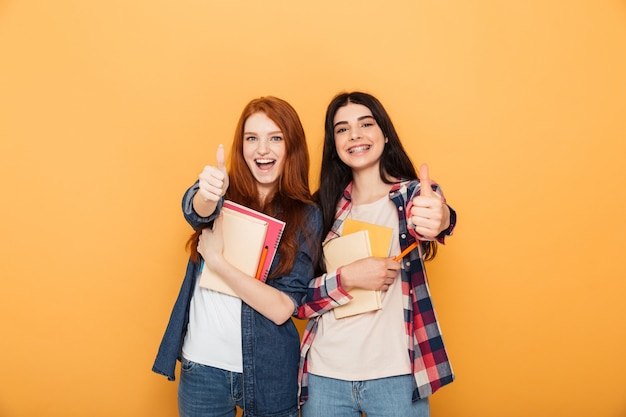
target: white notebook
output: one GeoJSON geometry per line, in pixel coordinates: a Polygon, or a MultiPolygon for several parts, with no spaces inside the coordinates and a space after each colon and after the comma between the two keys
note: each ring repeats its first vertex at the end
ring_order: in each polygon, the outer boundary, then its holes
{"type": "MultiPolygon", "coordinates": [[[[325,244],[323,249],[327,271],[332,271],[343,265],[345,265],[360,259],[372,256],[368,230],[361,230],[330,240],[325,244]]],[[[374,311],[380,309],[382,305],[380,295],[380,291],[369,290],[354,288],[347,292],[354,298],[348,303],[333,309],[336,319],[342,318],[370,311],[374,311]]]]}

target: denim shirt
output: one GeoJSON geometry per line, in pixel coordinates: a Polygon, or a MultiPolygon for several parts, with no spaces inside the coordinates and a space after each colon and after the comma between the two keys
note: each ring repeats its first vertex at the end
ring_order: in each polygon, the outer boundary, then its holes
{"type": "MultiPolygon", "coordinates": [[[[298,369],[300,337],[292,318],[278,326],[242,301],[241,319],[243,368],[243,382],[244,416],[271,416],[278,417],[292,414],[298,407],[298,369]]],[[[189,309],[196,282],[200,273],[200,267],[189,260],[183,282],[152,369],[156,373],[167,376],[169,381],[175,381],[176,360],[181,360],[182,348],[189,321],[189,309]]],[[[310,206],[307,210],[307,221],[315,235],[306,237],[302,232],[298,233],[299,250],[292,269],[288,275],[267,280],[267,284],[283,292],[293,300],[295,305],[294,314],[306,294],[308,284],[314,273],[313,255],[309,246],[309,240],[315,250],[320,241],[322,225],[321,211],[316,206],[310,206]]],[[[204,224],[212,222],[219,213],[223,204],[223,200],[219,202],[217,209],[211,216],[204,218],[199,216],[192,207],[192,199],[198,189],[197,182],[185,192],[182,204],[186,220],[196,229],[204,224]]],[[[279,253],[272,263],[272,270],[278,265],[279,253]]]]}

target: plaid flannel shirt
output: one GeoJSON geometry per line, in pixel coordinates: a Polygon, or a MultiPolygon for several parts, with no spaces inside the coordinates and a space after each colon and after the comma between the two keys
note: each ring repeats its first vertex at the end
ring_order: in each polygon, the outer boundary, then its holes
{"type": "MultiPolygon", "coordinates": [[[[452,382],[454,378],[433,306],[424,266],[422,246],[419,246],[403,259],[404,267],[401,271],[403,302],[408,352],[415,384],[413,401],[424,398],[432,394],[439,388],[452,382]]],[[[341,286],[341,267],[336,271],[329,271],[311,282],[305,303],[298,309],[298,317],[309,321],[302,337],[299,375],[300,393],[300,404],[304,404],[308,396],[308,353],[314,340],[320,316],[338,306],[348,303],[352,297],[341,286]]],[[[399,220],[399,239],[402,251],[416,240],[425,240],[410,224],[410,210],[412,197],[419,195],[420,184],[418,180],[396,182],[392,187],[388,196],[396,206],[399,220]]],[[[337,211],[334,224],[324,241],[340,236],[338,231],[351,210],[351,192],[352,184],[348,184],[337,206],[337,211]]],[[[435,239],[443,245],[446,236],[451,235],[456,223],[456,212],[450,207],[450,226],[435,239]]],[[[446,201],[439,186],[433,182],[432,189],[446,201]]]]}

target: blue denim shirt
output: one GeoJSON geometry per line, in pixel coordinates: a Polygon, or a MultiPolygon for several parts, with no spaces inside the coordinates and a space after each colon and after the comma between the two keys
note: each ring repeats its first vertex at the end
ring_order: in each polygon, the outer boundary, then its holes
{"type": "MultiPolygon", "coordinates": [[[[277,325],[242,302],[241,320],[242,334],[244,416],[272,416],[277,417],[293,413],[298,408],[298,370],[300,337],[294,322],[290,319],[281,325],[277,325]]],[[[200,273],[200,267],[189,260],[186,273],[152,369],[156,373],[167,376],[170,381],[174,381],[176,361],[181,359],[182,347],[189,321],[189,309],[196,282],[200,273]]],[[[309,245],[310,240],[315,250],[320,241],[322,225],[321,211],[316,206],[310,206],[307,212],[307,222],[315,233],[315,236],[306,236],[300,232],[298,236],[299,250],[292,269],[288,275],[268,280],[267,284],[283,292],[293,299],[296,309],[301,305],[303,298],[306,294],[309,281],[314,275],[313,257],[309,245]]],[[[223,201],[219,203],[216,212],[207,218],[200,217],[192,208],[192,199],[198,189],[197,183],[188,189],[183,198],[183,211],[186,219],[195,230],[202,225],[213,221],[221,209],[223,201]]],[[[276,254],[271,270],[277,266],[280,256],[276,254]]]]}

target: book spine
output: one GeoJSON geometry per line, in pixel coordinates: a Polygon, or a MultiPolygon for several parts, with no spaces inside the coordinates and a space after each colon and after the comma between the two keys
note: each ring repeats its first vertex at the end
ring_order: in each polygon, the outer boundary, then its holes
{"type": "MultiPolygon", "coordinates": [[[[260,279],[263,283],[267,280],[271,266],[278,250],[278,247],[284,231],[284,227],[276,227],[276,232],[271,235],[275,235],[275,242],[268,242],[268,256],[266,256],[262,269],[260,279]]],[[[267,235],[270,236],[270,233],[267,235]]]]}

